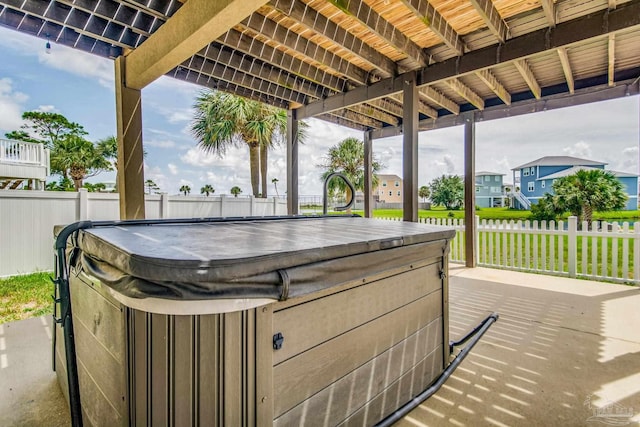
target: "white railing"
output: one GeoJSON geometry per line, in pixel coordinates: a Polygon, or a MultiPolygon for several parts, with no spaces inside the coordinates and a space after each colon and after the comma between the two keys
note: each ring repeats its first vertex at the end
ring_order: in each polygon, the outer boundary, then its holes
{"type": "MultiPolygon", "coordinates": [[[[590,228],[585,221],[578,227],[577,217],[570,217],[568,221],[504,221],[482,220],[477,222],[476,248],[477,264],[481,266],[572,277],[578,277],[624,283],[640,284],[640,222],[620,224],[594,221],[590,228]]],[[[458,231],[451,243],[450,261],[454,263],[465,263],[465,230],[464,221],[456,219],[443,219],[421,218],[419,222],[433,225],[450,227],[458,231]]]]}
{"type": "Polygon", "coordinates": [[[0,139],[0,161],[4,162],[37,165],[49,168],[49,160],[48,149],[44,148],[43,144],[9,140],[4,139],[0,139]]]}
{"type": "Polygon", "coordinates": [[[518,191],[513,193],[514,197],[521,205],[523,209],[528,210],[531,208],[531,204],[530,200],[525,197],[522,193],[518,191]]]}

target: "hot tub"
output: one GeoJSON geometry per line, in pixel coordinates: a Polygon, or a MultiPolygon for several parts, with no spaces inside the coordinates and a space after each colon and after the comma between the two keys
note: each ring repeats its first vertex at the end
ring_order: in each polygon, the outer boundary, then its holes
{"type": "MultiPolygon", "coordinates": [[[[73,313],[60,306],[55,314],[74,320],[64,328],[71,330],[76,363],[79,395],[75,399],[85,425],[198,425],[205,426],[278,425],[374,425],[430,385],[449,363],[447,287],[447,252],[454,230],[421,224],[346,217],[287,217],[181,221],[142,221],[80,224],[71,236],[64,264],[59,267],[68,278],[73,313]]],[[[57,328],[55,354],[59,382],[69,397],[63,328],[57,328]]]]}

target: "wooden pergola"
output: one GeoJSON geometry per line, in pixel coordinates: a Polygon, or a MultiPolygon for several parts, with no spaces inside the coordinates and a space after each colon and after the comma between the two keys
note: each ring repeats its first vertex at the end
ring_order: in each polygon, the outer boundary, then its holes
{"type": "Polygon", "coordinates": [[[404,221],[417,221],[418,131],[464,124],[466,237],[467,265],[474,266],[474,122],[638,94],[640,71],[640,0],[535,0],[187,0],[0,0],[0,25],[115,60],[121,215],[123,219],[144,218],[141,89],[164,75],[254,99],[288,110],[287,187],[289,214],[298,214],[297,121],[314,117],[364,132],[367,178],[365,182],[365,216],[371,216],[371,164],[374,139],[403,134],[404,221]]]}

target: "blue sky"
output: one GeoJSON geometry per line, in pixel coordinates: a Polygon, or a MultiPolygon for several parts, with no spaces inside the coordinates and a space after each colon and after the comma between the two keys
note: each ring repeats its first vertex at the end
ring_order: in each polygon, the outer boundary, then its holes
{"type": "MultiPolygon", "coordinates": [[[[83,125],[93,141],[115,134],[116,127],[112,61],[52,43],[52,54],[45,54],[45,41],[0,27],[0,135],[20,127],[22,112],[32,110],[53,111],[83,125]]],[[[609,163],[608,169],[638,173],[639,117],[639,98],[633,97],[494,121],[478,123],[476,129],[476,169],[504,173],[506,182],[512,182],[510,169],[545,155],[570,155],[609,163]]],[[[148,154],[145,160],[145,178],[154,180],[164,193],[177,194],[181,185],[188,184],[196,195],[204,184],[211,184],[218,194],[228,194],[231,186],[239,185],[247,195],[250,191],[248,152],[244,147],[230,150],[223,159],[200,151],[187,129],[192,116],[191,105],[200,87],[164,77],[143,89],[143,141],[148,154]]],[[[461,127],[420,133],[419,142],[419,182],[422,186],[441,174],[463,174],[463,132],[461,127]]],[[[361,138],[363,133],[313,119],[309,123],[309,138],[300,150],[300,195],[318,195],[322,193],[319,164],[330,147],[349,136],[361,138]]],[[[374,154],[385,166],[381,173],[402,175],[402,142],[400,137],[374,141],[374,154]]],[[[279,178],[279,190],[286,187],[285,147],[278,147],[270,155],[269,178],[279,178]]],[[[95,182],[115,180],[113,173],[103,173],[90,180],[95,182]]]]}

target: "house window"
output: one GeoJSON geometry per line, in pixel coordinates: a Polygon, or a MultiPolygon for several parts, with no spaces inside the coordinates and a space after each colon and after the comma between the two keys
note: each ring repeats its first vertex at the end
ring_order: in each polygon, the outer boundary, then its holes
{"type": "Polygon", "coordinates": [[[544,189],[545,187],[545,181],[541,181],[541,188],[544,189]]]}
{"type": "Polygon", "coordinates": [[[533,176],[535,175],[535,167],[531,167],[530,170],[530,175],[533,176]]]}
{"type": "Polygon", "coordinates": [[[529,169],[527,168],[525,169],[523,169],[523,176],[529,176],[529,169]]]}
{"type": "Polygon", "coordinates": [[[392,194],[392,191],[389,191],[389,196],[392,196],[393,192],[392,194]]]}
{"type": "Polygon", "coordinates": [[[399,187],[399,181],[395,181],[395,187],[399,187]]]}
{"type": "Polygon", "coordinates": [[[485,176],[485,182],[491,181],[490,180],[490,176],[485,176]]]}
{"type": "Polygon", "coordinates": [[[481,187],[477,186],[475,188],[476,193],[479,193],[481,191],[481,187]]]}
{"type": "Polygon", "coordinates": [[[383,187],[386,187],[387,185],[386,181],[383,181],[382,184],[383,187]]]}
{"type": "Polygon", "coordinates": [[[501,188],[498,186],[492,186],[490,189],[491,193],[499,193],[501,192],[501,188]]]}
{"type": "Polygon", "coordinates": [[[499,180],[500,177],[499,176],[495,176],[494,179],[496,182],[499,182],[500,178],[499,180]]]}
{"type": "Polygon", "coordinates": [[[528,183],[528,191],[531,192],[535,191],[535,183],[536,182],[532,181],[528,183]]]}
{"type": "Polygon", "coordinates": [[[397,196],[401,196],[401,192],[399,191],[397,191],[397,196]]]}

